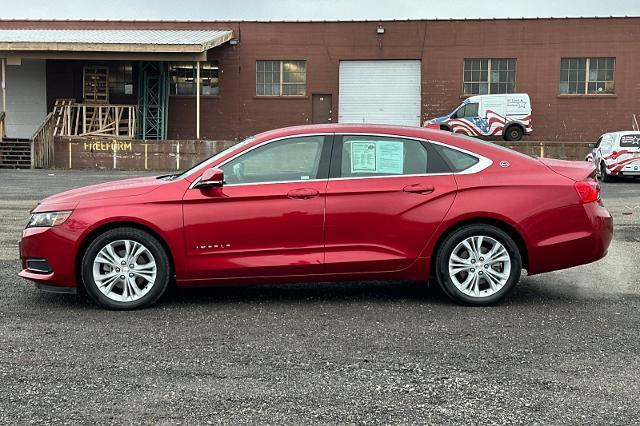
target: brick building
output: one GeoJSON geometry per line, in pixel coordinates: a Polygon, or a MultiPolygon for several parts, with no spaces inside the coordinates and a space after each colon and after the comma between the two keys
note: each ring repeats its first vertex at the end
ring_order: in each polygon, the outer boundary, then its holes
{"type": "Polygon", "coordinates": [[[444,20],[328,22],[187,22],[165,21],[0,21],[0,54],[4,84],[0,109],[5,111],[6,137],[28,139],[60,98],[76,105],[65,116],[65,131],[76,134],[110,132],[141,139],[195,139],[236,140],[271,128],[316,122],[382,122],[419,125],[426,119],[452,111],[467,95],[483,93],[526,92],[532,97],[534,140],[592,141],[603,132],[631,128],[640,98],[640,18],[571,18],[557,19],[444,20]],[[94,119],[103,113],[101,124],[88,123],[87,113],[94,119]]]}

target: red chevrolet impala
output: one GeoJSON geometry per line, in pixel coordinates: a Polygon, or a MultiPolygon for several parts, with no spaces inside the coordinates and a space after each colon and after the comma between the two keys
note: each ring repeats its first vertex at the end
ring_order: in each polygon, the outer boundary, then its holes
{"type": "Polygon", "coordinates": [[[22,276],[45,290],[74,293],[81,286],[102,306],[112,309],[132,309],[151,305],[163,294],[170,282],[191,287],[246,283],[399,279],[434,281],[456,302],[481,306],[501,300],[518,282],[523,268],[530,275],[592,262],[604,257],[612,237],[612,219],[600,200],[600,189],[591,163],[532,158],[492,144],[436,130],[373,125],[320,125],[288,128],[263,133],[231,147],[183,173],[106,183],[69,191],[44,199],[33,211],[21,241],[22,276]]]}

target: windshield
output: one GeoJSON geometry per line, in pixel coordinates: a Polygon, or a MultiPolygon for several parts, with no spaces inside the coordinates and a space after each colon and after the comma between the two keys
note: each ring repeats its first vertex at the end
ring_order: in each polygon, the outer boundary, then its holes
{"type": "Polygon", "coordinates": [[[178,179],[183,178],[203,168],[221,158],[230,152],[234,150],[239,149],[253,141],[256,137],[252,136],[244,140],[228,147],[216,154],[211,157],[207,158],[188,169],[182,172],[176,174],[160,176],[159,178],[163,178],[178,179]]]}

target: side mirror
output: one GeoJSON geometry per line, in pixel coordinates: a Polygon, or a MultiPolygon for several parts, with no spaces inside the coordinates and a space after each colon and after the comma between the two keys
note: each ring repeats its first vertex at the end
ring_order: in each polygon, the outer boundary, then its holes
{"type": "Polygon", "coordinates": [[[452,119],[457,119],[458,117],[457,113],[453,113],[450,117],[452,119]]]}
{"type": "Polygon", "coordinates": [[[197,188],[201,188],[222,187],[224,180],[224,174],[223,170],[215,168],[210,168],[205,171],[202,175],[199,181],[195,186],[197,188]]]}

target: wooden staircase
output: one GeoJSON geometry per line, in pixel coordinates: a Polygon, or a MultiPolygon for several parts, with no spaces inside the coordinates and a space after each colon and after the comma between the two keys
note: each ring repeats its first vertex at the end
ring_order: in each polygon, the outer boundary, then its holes
{"type": "Polygon", "coordinates": [[[31,167],[31,142],[22,140],[2,140],[0,143],[0,169],[27,169],[31,167]]]}

